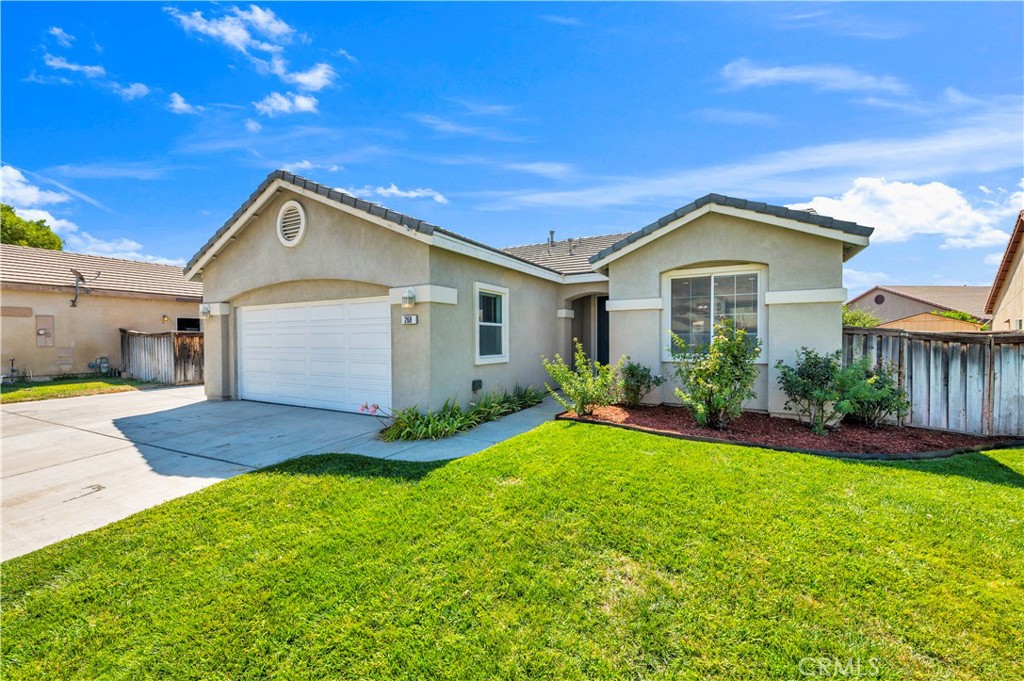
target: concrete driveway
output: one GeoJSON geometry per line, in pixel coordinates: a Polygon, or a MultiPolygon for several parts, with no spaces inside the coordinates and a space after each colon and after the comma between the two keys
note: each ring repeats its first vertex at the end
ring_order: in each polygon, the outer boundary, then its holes
{"type": "Polygon", "coordinates": [[[381,426],[375,417],[253,402],[206,402],[201,386],[193,386],[4,405],[2,411],[2,561],[98,527],[230,477],[305,454],[343,452],[414,461],[449,459],[471,454],[549,420],[559,409],[548,399],[541,405],[445,440],[414,443],[384,443],[375,437],[381,426]]]}

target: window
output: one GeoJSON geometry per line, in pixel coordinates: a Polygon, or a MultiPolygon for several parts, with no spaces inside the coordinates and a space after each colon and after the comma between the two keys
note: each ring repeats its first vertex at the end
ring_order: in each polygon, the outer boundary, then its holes
{"type": "MultiPolygon", "coordinates": [[[[741,269],[728,267],[689,271],[678,271],[664,275],[663,290],[666,297],[664,308],[666,317],[662,328],[669,329],[691,347],[707,346],[710,342],[715,324],[724,319],[732,319],[737,328],[744,329],[752,339],[764,338],[762,269],[741,269]]],[[[671,360],[671,337],[665,336],[663,360],[671,360]]]]}
{"type": "Polygon", "coordinates": [[[200,319],[196,318],[185,318],[179,317],[177,320],[177,331],[182,332],[198,332],[201,330],[200,325],[200,319]]]}
{"type": "Polygon", "coordinates": [[[475,338],[476,364],[504,363],[508,361],[508,289],[477,283],[474,288],[475,298],[475,338]]]}

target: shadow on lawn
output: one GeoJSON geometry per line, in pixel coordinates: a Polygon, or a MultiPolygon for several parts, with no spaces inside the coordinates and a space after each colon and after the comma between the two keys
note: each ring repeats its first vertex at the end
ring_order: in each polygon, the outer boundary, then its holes
{"type": "Polygon", "coordinates": [[[925,473],[966,478],[986,483],[1024,489],[1024,475],[1019,471],[983,453],[968,453],[953,456],[949,458],[918,461],[881,461],[877,460],[850,462],[856,464],[894,468],[925,473]]]}
{"type": "Polygon", "coordinates": [[[376,478],[418,482],[434,471],[448,464],[451,460],[416,462],[380,459],[351,454],[318,454],[303,456],[250,473],[248,475],[276,474],[376,478]]]}

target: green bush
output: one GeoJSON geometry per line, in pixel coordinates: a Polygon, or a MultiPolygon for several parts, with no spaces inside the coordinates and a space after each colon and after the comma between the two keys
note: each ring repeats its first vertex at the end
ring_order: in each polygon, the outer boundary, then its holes
{"type": "Polygon", "coordinates": [[[620,401],[622,392],[622,382],[620,371],[625,358],[621,358],[615,365],[603,365],[587,356],[580,342],[574,338],[574,363],[575,369],[566,364],[559,354],[555,354],[553,362],[542,356],[544,368],[562,391],[564,398],[557,393],[550,385],[544,384],[552,396],[568,411],[572,411],[578,416],[591,415],[595,406],[606,406],[620,401]]]}
{"type": "Polygon", "coordinates": [[[779,360],[775,366],[779,372],[778,383],[787,397],[786,410],[796,412],[801,423],[808,425],[815,434],[823,435],[830,428],[836,427],[845,415],[853,411],[853,404],[849,397],[860,379],[856,367],[841,368],[841,351],[828,354],[822,354],[803,346],[798,352],[796,367],[790,367],[779,360]]]}
{"type": "Polygon", "coordinates": [[[957,320],[966,321],[972,323],[980,323],[978,319],[969,313],[957,310],[949,310],[941,311],[933,310],[932,313],[942,317],[957,320]]]}
{"type": "Polygon", "coordinates": [[[876,327],[882,323],[882,319],[869,311],[859,308],[853,308],[843,305],[842,312],[842,323],[844,326],[861,327],[876,327]]]}
{"type": "Polygon", "coordinates": [[[850,369],[858,380],[853,383],[848,398],[853,405],[850,415],[871,427],[876,428],[888,417],[894,416],[898,424],[902,424],[902,420],[911,407],[906,391],[900,387],[900,378],[898,366],[890,362],[872,366],[869,358],[865,356],[851,365],[850,369]]]}
{"type": "Polygon", "coordinates": [[[721,429],[742,415],[742,401],[756,396],[753,387],[759,372],[754,363],[760,354],[760,342],[750,343],[745,330],[736,328],[732,320],[726,319],[715,326],[714,336],[707,348],[691,348],[680,338],[672,333],[673,355],[677,362],[675,373],[682,387],[675,390],[676,396],[700,426],[721,429]]]}
{"type": "Polygon", "coordinates": [[[863,357],[842,368],[840,351],[823,355],[804,347],[798,353],[797,365],[794,369],[779,362],[775,365],[779,372],[779,385],[788,397],[785,410],[796,411],[801,422],[807,424],[817,434],[825,434],[827,430],[837,428],[844,417],[850,415],[872,427],[878,427],[886,417],[895,416],[900,422],[911,406],[906,393],[899,385],[899,373],[897,367],[890,363],[874,367],[868,357],[863,357]]]}
{"type": "Polygon", "coordinates": [[[665,378],[659,375],[653,375],[650,367],[631,361],[627,357],[621,371],[622,377],[622,387],[623,401],[626,406],[635,407],[640,404],[644,397],[654,389],[665,382],[665,378]]]}
{"type": "Polygon", "coordinates": [[[422,412],[414,406],[391,412],[376,405],[363,404],[359,411],[390,420],[379,436],[386,441],[404,441],[445,438],[508,414],[537,405],[544,399],[544,392],[538,389],[516,385],[511,393],[505,391],[486,394],[464,409],[456,400],[448,399],[438,410],[422,412]]]}

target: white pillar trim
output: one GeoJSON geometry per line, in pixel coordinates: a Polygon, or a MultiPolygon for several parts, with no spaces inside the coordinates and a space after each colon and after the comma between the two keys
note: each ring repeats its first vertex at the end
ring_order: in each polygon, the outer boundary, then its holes
{"type": "Polygon", "coordinates": [[[663,309],[663,302],[661,298],[645,298],[641,299],[626,299],[608,300],[606,304],[606,308],[609,312],[616,311],[651,310],[659,310],[663,309]]]}
{"type": "Polygon", "coordinates": [[[389,289],[389,302],[392,306],[401,304],[403,296],[410,287],[416,290],[416,304],[423,303],[433,303],[454,305],[458,304],[458,289],[430,284],[419,284],[421,285],[402,286],[389,289]]]}

